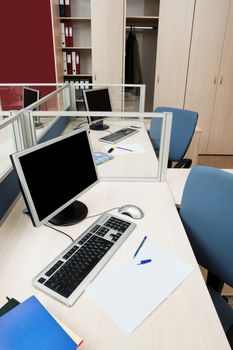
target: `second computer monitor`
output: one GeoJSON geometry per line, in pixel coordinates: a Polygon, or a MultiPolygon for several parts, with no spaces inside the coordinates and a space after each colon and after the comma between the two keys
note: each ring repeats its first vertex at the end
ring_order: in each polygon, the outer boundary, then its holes
{"type": "MultiPolygon", "coordinates": [[[[23,90],[23,108],[25,108],[36,102],[40,99],[40,92],[39,90],[26,87],[24,87],[23,90]]],[[[44,124],[40,122],[39,117],[36,117],[35,120],[35,125],[38,129],[39,128],[44,126],[44,124]]],[[[37,110],[39,108],[37,108],[33,110],[37,110]]]]}
{"type": "Polygon", "coordinates": [[[23,90],[23,108],[25,108],[39,100],[40,91],[39,90],[26,87],[24,87],[23,90]]]}
{"type": "MultiPolygon", "coordinates": [[[[109,91],[108,88],[99,88],[97,89],[83,90],[83,94],[85,103],[85,107],[87,111],[94,111],[101,112],[112,111],[111,103],[109,95],[109,91]]],[[[90,128],[96,130],[104,130],[110,127],[102,122],[104,117],[90,117],[90,121],[95,123],[91,124],[90,128]]]]}

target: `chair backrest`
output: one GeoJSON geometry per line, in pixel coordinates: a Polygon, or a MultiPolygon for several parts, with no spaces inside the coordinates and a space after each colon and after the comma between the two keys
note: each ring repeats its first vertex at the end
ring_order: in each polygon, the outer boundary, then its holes
{"type": "MultiPolygon", "coordinates": [[[[173,112],[172,123],[171,136],[169,152],[169,161],[178,161],[182,159],[186,152],[192,139],[195,129],[197,122],[198,117],[198,113],[192,111],[174,108],[168,107],[157,107],[154,111],[159,113],[164,112],[173,112]]],[[[149,134],[153,145],[155,150],[159,150],[162,121],[160,118],[152,118],[149,134]]]]}
{"type": "Polygon", "coordinates": [[[185,185],[180,208],[180,215],[184,225],[195,255],[199,264],[206,268],[216,276],[233,287],[233,175],[222,170],[214,168],[201,166],[197,166],[192,168],[185,185]]]}

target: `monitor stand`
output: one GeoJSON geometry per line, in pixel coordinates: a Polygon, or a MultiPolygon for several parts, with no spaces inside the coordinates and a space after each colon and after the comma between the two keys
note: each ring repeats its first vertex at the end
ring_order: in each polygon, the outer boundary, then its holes
{"type": "Polygon", "coordinates": [[[102,122],[104,121],[98,121],[100,122],[96,122],[90,125],[90,129],[93,130],[101,130],[99,131],[105,130],[109,128],[110,127],[102,122]]]}
{"type": "Polygon", "coordinates": [[[79,201],[74,201],[74,202],[64,209],[59,213],[49,220],[49,223],[59,226],[66,226],[75,224],[81,221],[87,216],[88,210],[87,206],[83,203],[79,201]]]}
{"type": "Polygon", "coordinates": [[[43,128],[44,127],[44,123],[41,122],[39,117],[35,117],[34,120],[34,124],[36,128],[43,128]]]}
{"type": "Polygon", "coordinates": [[[41,122],[35,122],[35,127],[38,128],[43,128],[44,126],[45,125],[41,122]]]}

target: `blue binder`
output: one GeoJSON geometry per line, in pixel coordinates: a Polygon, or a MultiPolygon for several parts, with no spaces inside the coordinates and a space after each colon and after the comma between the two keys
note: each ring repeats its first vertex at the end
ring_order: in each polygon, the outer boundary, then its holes
{"type": "Polygon", "coordinates": [[[77,345],[56,321],[38,300],[34,295],[1,317],[0,318],[0,348],[6,350],[72,350],[77,349],[77,345]]]}

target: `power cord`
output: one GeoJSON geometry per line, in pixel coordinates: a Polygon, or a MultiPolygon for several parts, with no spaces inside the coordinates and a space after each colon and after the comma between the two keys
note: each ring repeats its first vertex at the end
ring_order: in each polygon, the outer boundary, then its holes
{"type": "Polygon", "coordinates": [[[56,231],[57,231],[65,235],[71,239],[72,241],[73,243],[74,241],[74,239],[69,235],[63,231],[60,230],[50,225],[46,224],[43,224],[46,226],[55,230],[56,231]]]}
{"type": "Polygon", "coordinates": [[[119,207],[115,207],[110,209],[109,209],[105,211],[94,215],[88,216],[84,219],[86,219],[98,216],[113,210],[121,208],[119,207]]]}
{"type": "MultiPolygon", "coordinates": [[[[55,230],[56,231],[61,233],[65,235],[71,239],[72,241],[73,243],[74,241],[74,239],[69,235],[63,231],[58,229],[53,226],[48,224],[43,224],[46,226],[55,230]]],[[[113,207],[115,208],[111,208],[103,212],[101,212],[97,214],[89,216],[88,216],[84,219],[88,219],[94,217],[99,216],[110,211],[121,208],[119,207],[113,207]]]]}
{"type": "Polygon", "coordinates": [[[83,122],[79,124],[72,130],[76,130],[79,129],[80,126],[84,124],[87,124],[87,122],[83,122]]]}

